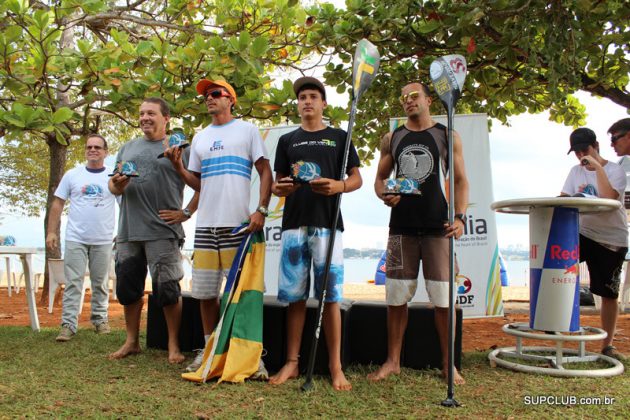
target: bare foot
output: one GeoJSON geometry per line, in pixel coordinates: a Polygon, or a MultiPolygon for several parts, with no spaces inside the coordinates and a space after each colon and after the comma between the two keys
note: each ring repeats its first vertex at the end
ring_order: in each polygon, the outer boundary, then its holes
{"type": "Polygon", "coordinates": [[[372,373],[368,374],[367,378],[371,381],[375,382],[383,380],[393,374],[398,375],[400,372],[400,365],[395,363],[386,361],[379,369],[372,373]]]}
{"type": "Polygon", "coordinates": [[[331,373],[332,385],[335,390],[340,391],[348,391],[352,389],[352,385],[346,378],[342,370],[340,369],[331,369],[331,373]]]}
{"type": "Polygon", "coordinates": [[[122,359],[128,356],[140,353],[141,349],[137,342],[128,343],[130,342],[125,342],[121,348],[114,352],[108,355],[108,358],[112,360],[117,359],[122,359]]]}
{"type": "MultiPolygon", "coordinates": [[[[459,374],[458,370],[454,367],[454,376],[453,381],[454,385],[464,385],[466,382],[464,378],[459,374]]],[[[442,376],[446,382],[447,380],[448,382],[448,373],[447,375],[448,369],[443,369],[442,372],[442,376]]]]}
{"type": "Polygon", "coordinates": [[[293,361],[287,361],[280,371],[274,375],[269,379],[269,383],[273,385],[279,385],[285,382],[290,379],[297,378],[299,374],[298,364],[297,360],[293,361]]]}
{"type": "Polygon", "coordinates": [[[185,357],[179,350],[171,352],[169,350],[168,362],[172,364],[179,364],[185,361],[185,357]]]}

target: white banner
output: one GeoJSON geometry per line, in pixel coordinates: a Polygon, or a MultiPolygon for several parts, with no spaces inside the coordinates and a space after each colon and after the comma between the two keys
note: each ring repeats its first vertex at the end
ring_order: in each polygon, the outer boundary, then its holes
{"type": "MultiPolygon", "coordinates": [[[[272,194],[269,206],[269,215],[266,219],[264,228],[266,244],[265,265],[265,269],[264,276],[266,289],[264,294],[271,295],[277,295],[278,285],[278,276],[281,251],[281,228],[284,203],[284,199],[276,196],[272,194]]],[[[275,156],[279,138],[284,134],[293,131],[299,127],[298,125],[288,125],[268,128],[261,128],[260,130],[270,161],[273,176],[276,176],[273,171],[275,156]]],[[[259,177],[255,169],[252,173],[252,188],[250,200],[250,208],[254,209],[258,206],[259,194],[259,177]]]]}
{"type": "MultiPolygon", "coordinates": [[[[465,165],[469,184],[469,206],[467,210],[464,235],[454,242],[459,268],[457,279],[457,302],[463,310],[464,317],[503,316],[498,248],[495,214],[490,208],[493,199],[489,141],[486,114],[455,115],[454,127],[462,139],[465,165]]],[[[424,286],[424,280],[420,269],[420,284],[413,302],[429,302],[424,286]]],[[[406,120],[403,118],[390,119],[390,127],[392,131],[406,120]]],[[[446,116],[435,116],[432,118],[446,126],[446,116]]]]}

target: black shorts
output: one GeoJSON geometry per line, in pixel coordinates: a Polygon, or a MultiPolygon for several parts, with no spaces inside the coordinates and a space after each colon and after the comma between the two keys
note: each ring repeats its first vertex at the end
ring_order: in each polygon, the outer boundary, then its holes
{"type": "Polygon", "coordinates": [[[179,282],[184,274],[181,259],[180,249],[181,245],[179,239],[162,239],[158,240],[123,242],[117,242],[117,250],[115,267],[117,278],[117,284],[116,291],[119,302],[123,305],[129,305],[143,298],[148,265],[152,281],[152,292],[159,306],[163,307],[177,303],[181,294],[179,282]]]}
{"type": "Polygon", "coordinates": [[[582,235],[579,236],[580,258],[580,262],[586,261],[589,273],[590,281],[590,288],[591,292],[602,297],[617,299],[619,294],[620,280],[620,275],[628,248],[624,247],[616,252],[582,235]]]}

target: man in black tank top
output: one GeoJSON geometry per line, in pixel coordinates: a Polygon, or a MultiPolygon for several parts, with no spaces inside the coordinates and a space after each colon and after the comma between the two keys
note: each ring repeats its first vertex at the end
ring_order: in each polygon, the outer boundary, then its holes
{"type": "MultiPolygon", "coordinates": [[[[408,119],[404,125],[384,136],[381,143],[381,153],[375,183],[375,193],[388,206],[392,208],[390,220],[386,267],[386,299],[388,306],[388,357],[384,364],[376,371],[367,376],[370,380],[377,381],[400,372],[400,355],[408,318],[407,305],[416,293],[420,259],[422,260],[423,272],[429,297],[435,308],[435,322],[440,341],[443,377],[447,380],[448,317],[449,237],[459,238],[463,234],[465,213],[468,203],[468,183],[465,173],[461,139],[455,131],[453,148],[455,195],[455,220],[452,226],[448,222],[448,195],[446,179],[449,175],[446,127],[432,120],[429,110],[432,101],[427,86],[421,83],[410,83],[402,88],[400,100],[408,119]],[[414,186],[412,194],[406,195],[386,194],[385,184],[393,171],[398,180],[414,186]]],[[[462,385],[465,381],[455,368],[454,383],[462,385]]]]}

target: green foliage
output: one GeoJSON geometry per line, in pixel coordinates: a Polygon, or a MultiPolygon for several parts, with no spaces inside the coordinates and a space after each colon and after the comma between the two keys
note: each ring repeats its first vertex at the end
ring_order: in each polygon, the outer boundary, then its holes
{"type": "MultiPolygon", "coordinates": [[[[352,57],[358,40],[365,37],[377,45],[382,54],[381,71],[359,104],[355,138],[363,160],[371,159],[391,116],[402,115],[397,99],[401,86],[418,78],[428,82],[427,69],[436,57],[457,52],[466,56],[470,68],[458,112],[484,112],[506,124],[511,115],[549,111],[552,120],[575,126],[583,123],[586,110],[571,94],[582,89],[630,108],[629,80],[630,3],[624,0],[597,1],[565,0],[552,2],[537,0],[395,1],[347,0],[345,11],[326,3],[310,6],[307,11],[294,0],[190,0],[121,2],[112,0],[62,0],[44,3],[21,0],[0,1],[0,136],[6,135],[1,151],[16,160],[0,168],[1,179],[26,179],[33,164],[41,169],[41,181],[21,184],[26,197],[44,197],[57,186],[63,171],[66,149],[90,132],[108,130],[114,143],[125,139],[118,128],[135,128],[137,109],[144,96],[160,96],[166,99],[188,135],[212,120],[195,92],[195,83],[202,77],[228,79],[238,94],[236,115],[269,124],[298,120],[290,81],[279,82],[291,68],[305,72],[322,65],[327,86],[342,93],[350,90],[352,57]],[[45,147],[50,149],[50,164],[28,159],[43,159],[45,147]],[[24,153],[4,148],[10,143],[22,146],[24,153]]],[[[325,117],[335,126],[347,118],[347,108],[328,108],[325,117]]],[[[6,187],[0,190],[0,202],[8,205],[21,203],[6,187]]],[[[70,154],[69,167],[84,157],[70,154]]],[[[443,113],[442,105],[435,101],[432,112],[443,113]]]]}
{"type": "MultiPolygon", "coordinates": [[[[504,123],[513,115],[549,111],[552,120],[572,126],[583,125],[586,109],[571,95],[579,89],[608,99],[630,109],[629,75],[630,33],[630,3],[625,0],[598,1],[568,0],[550,2],[539,0],[491,0],[435,1],[402,0],[393,2],[370,0],[346,0],[346,11],[335,10],[332,5],[320,5],[308,11],[317,18],[316,32],[309,38],[339,59],[326,66],[325,81],[339,92],[349,91],[351,68],[349,64],[357,42],[364,37],[378,46],[382,56],[380,73],[361,102],[357,122],[357,143],[366,148],[366,156],[371,157],[381,137],[388,129],[388,118],[404,113],[397,100],[401,87],[411,81],[419,80],[430,83],[428,68],[433,59],[448,54],[463,54],[468,61],[469,69],[463,96],[459,103],[459,112],[485,112],[504,123]]],[[[436,99],[432,108],[433,113],[445,113],[442,105],[436,99]]]]}
{"type": "MultiPolygon", "coordinates": [[[[198,80],[205,77],[228,79],[239,95],[236,114],[243,117],[269,120],[276,123],[284,117],[293,117],[296,111],[286,103],[292,91],[286,84],[281,90],[272,88],[272,73],[296,65],[310,53],[305,11],[293,2],[258,0],[197,0],[120,2],[112,0],[65,0],[49,3],[10,0],[0,3],[0,134],[6,136],[1,150],[15,160],[0,169],[2,179],[22,179],[32,176],[27,172],[35,163],[38,169],[36,182],[19,184],[21,191],[12,193],[6,184],[0,191],[0,202],[32,213],[37,211],[47,193],[54,190],[64,170],[65,149],[91,132],[103,132],[112,127],[122,127],[116,120],[132,128],[137,126],[137,108],[144,97],[161,96],[171,105],[173,116],[180,119],[184,129],[189,135],[212,120],[194,90],[198,80]],[[49,166],[44,156],[46,147],[57,151],[49,166]],[[24,207],[20,197],[35,198],[36,205],[24,207]]],[[[83,154],[70,155],[69,167],[83,159],[83,154]]],[[[123,140],[118,132],[113,132],[112,142],[123,140]]]]}

